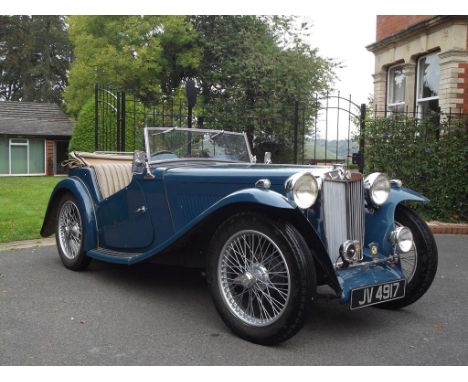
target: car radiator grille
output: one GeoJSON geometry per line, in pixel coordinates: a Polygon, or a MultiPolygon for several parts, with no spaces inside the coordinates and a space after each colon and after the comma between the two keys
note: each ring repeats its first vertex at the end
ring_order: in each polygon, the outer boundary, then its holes
{"type": "Polygon", "coordinates": [[[322,189],[322,200],[324,208],[324,223],[329,255],[334,264],[339,256],[339,247],[347,240],[358,240],[363,246],[364,240],[364,196],[362,175],[356,174],[357,180],[334,180],[324,179],[322,189]]]}

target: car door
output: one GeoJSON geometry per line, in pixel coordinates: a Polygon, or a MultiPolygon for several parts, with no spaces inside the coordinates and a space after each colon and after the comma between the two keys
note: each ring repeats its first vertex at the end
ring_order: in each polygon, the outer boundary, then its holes
{"type": "Polygon", "coordinates": [[[122,250],[137,250],[150,246],[154,239],[154,230],[151,221],[148,205],[143,191],[140,182],[135,179],[138,176],[134,176],[131,182],[128,186],[107,198],[100,203],[97,209],[99,232],[99,246],[101,247],[122,250]]]}

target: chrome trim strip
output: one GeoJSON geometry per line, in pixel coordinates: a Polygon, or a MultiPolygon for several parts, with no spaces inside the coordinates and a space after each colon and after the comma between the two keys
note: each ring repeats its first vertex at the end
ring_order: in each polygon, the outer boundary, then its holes
{"type": "Polygon", "coordinates": [[[249,157],[251,163],[255,163],[253,154],[252,153],[248,138],[247,133],[245,131],[242,133],[244,136],[244,137],[248,151],[249,157]]]}
{"type": "MultiPolygon", "coordinates": [[[[346,267],[348,268],[365,267],[371,267],[384,263],[393,263],[396,261],[400,261],[402,257],[404,259],[406,254],[394,254],[387,257],[383,258],[374,259],[370,261],[361,262],[357,263],[348,263],[350,264],[346,267]]],[[[335,265],[335,269],[341,269],[343,268],[335,265]]]]}
{"type": "Polygon", "coordinates": [[[190,128],[182,127],[176,127],[178,128],[172,127],[145,127],[145,130],[150,131],[156,131],[167,132],[175,130],[179,131],[200,132],[217,133],[221,133],[233,135],[244,135],[245,133],[234,132],[221,130],[211,129],[190,128]]]}

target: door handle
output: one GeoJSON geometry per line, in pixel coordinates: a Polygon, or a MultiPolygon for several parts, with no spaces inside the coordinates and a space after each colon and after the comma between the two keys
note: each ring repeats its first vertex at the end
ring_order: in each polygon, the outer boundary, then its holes
{"type": "Polygon", "coordinates": [[[145,206],[141,206],[140,208],[136,209],[135,213],[136,212],[138,214],[142,214],[146,212],[147,210],[145,206]]]}

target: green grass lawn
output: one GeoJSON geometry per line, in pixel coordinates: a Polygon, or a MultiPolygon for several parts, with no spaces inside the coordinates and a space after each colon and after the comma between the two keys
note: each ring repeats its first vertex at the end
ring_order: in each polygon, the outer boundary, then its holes
{"type": "Polygon", "coordinates": [[[40,238],[39,232],[42,225],[43,219],[50,195],[55,185],[63,177],[0,177],[0,243],[4,242],[40,238]]]}

